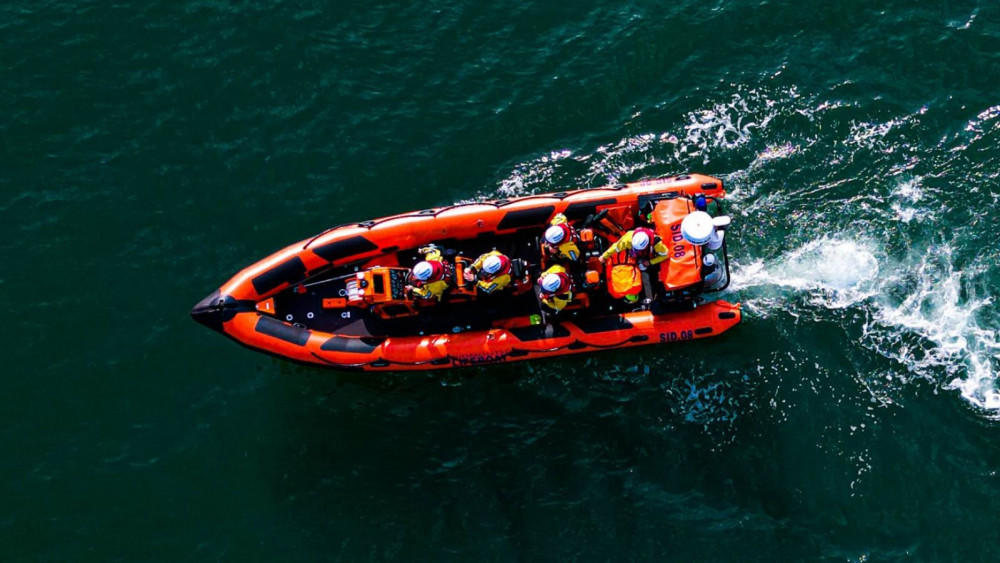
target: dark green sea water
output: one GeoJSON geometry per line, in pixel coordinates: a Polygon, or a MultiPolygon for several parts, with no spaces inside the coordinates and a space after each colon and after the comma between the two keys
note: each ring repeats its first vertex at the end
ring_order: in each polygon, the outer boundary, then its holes
{"type": "Polygon", "coordinates": [[[978,0],[863,2],[728,1],[442,2],[11,1],[0,6],[0,299],[4,367],[0,392],[0,560],[314,561],[666,561],[671,560],[1000,561],[1000,288],[1000,5],[978,0]],[[696,343],[425,375],[346,374],[298,367],[244,349],[188,319],[188,309],[245,265],[332,225],[480,197],[502,197],[689,172],[721,176],[732,191],[734,282],[726,297],[744,303],[747,321],[723,337],[696,343]]]}

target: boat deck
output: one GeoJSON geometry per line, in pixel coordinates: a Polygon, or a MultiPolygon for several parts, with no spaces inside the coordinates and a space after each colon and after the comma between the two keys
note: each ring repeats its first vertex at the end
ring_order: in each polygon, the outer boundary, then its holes
{"type": "MultiPolygon", "coordinates": [[[[323,299],[343,296],[346,278],[356,271],[353,267],[336,269],[303,283],[305,292],[299,293],[290,288],[275,297],[276,317],[315,330],[359,337],[381,337],[420,334],[454,333],[487,329],[515,319],[525,319],[541,312],[542,308],[533,290],[515,296],[510,290],[495,295],[478,296],[474,299],[449,299],[447,295],[441,303],[429,304],[417,315],[385,320],[367,309],[354,307],[330,309],[323,307],[323,299]]],[[[470,241],[436,241],[436,245],[448,254],[474,259],[483,253],[495,249],[514,259],[524,260],[530,280],[535,280],[540,274],[541,251],[537,234],[533,231],[502,237],[489,236],[470,241]]],[[[586,308],[568,309],[556,315],[548,313],[548,319],[597,318],[635,310],[640,306],[613,298],[602,288],[589,293],[589,304],[586,308]]],[[[410,267],[422,258],[415,249],[399,252],[396,257],[401,266],[410,267]]],[[[579,268],[571,268],[579,294],[585,269],[580,263],[579,268]]],[[[653,312],[666,312],[665,305],[657,304],[653,312]]],[[[651,277],[655,278],[655,271],[651,271],[651,277]]]]}

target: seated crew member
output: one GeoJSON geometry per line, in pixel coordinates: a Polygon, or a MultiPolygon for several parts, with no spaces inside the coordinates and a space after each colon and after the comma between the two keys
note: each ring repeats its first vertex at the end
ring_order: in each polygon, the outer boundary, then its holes
{"type": "Polygon", "coordinates": [[[416,299],[426,300],[435,299],[439,301],[443,298],[444,292],[448,289],[451,276],[448,268],[441,258],[441,251],[434,247],[428,247],[420,250],[424,255],[424,260],[416,264],[410,272],[410,284],[406,287],[416,299]]]}
{"type": "Polygon", "coordinates": [[[604,252],[599,259],[603,263],[612,256],[621,252],[627,252],[636,262],[641,270],[645,270],[648,266],[658,264],[668,258],[668,249],[651,229],[641,227],[624,233],[618,241],[604,252]]]}
{"type": "Polygon", "coordinates": [[[512,282],[511,273],[512,268],[510,259],[498,251],[494,250],[480,256],[473,264],[466,268],[464,276],[467,281],[472,281],[478,278],[477,288],[479,292],[486,294],[492,294],[504,289],[512,282]]]}
{"type": "Polygon", "coordinates": [[[577,261],[581,255],[576,242],[577,235],[569,225],[565,215],[559,213],[554,216],[544,234],[542,248],[546,257],[557,260],[577,261]]]}
{"type": "Polygon", "coordinates": [[[571,278],[564,267],[560,265],[553,265],[544,272],[538,280],[539,290],[539,297],[542,304],[556,313],[560,312],[568,304],[572,301],[573,295],[572,296],[573,283],[571,278]]]}

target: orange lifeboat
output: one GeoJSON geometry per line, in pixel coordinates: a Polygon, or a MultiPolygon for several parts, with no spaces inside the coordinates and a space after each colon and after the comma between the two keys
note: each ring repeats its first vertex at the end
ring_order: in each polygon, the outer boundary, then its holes
{"type": "Polygon", "coordinates": [[[730,219],[721,212],[725,191],[721,180],[703,175],[686,175],[620,185],[449,206],[338,226],[286,248],[242,270],[191,310],[192,318],[248,347],[297,362],[342,369],[378,371],[435,369],[516,361],[705,338],[721,334],[741,322],[740,305],[709,298],[729,284],[725,236],[730,219]],[[573,234],[580,256],[561,265],[573,288],[558,312],[544,305],[538,278],[555,260],[544,248],[542,234],[559,213],[573,234]],[[601,256],[633,228],[654,234],[647,255],[623,250],[610,261],[635,268],[633,279],[641,279],[641,291],[616,292],[601,256]],[[414,294],[413,268],[430,248],[437,252],[447,272],[447,287],[438,299],[422,299],[414,294]],[[510,285],[489,295],[467,279],[477,257],[496,251],[503,255],[510,285]]]}

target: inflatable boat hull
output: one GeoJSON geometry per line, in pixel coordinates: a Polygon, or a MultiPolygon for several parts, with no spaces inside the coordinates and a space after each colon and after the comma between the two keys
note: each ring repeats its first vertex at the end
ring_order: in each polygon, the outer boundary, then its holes
{"type": "Polygon", "coordinates": [[[506,240],[530,240],[529,234],[541,231],[556,213],[563,213],[572,221],[579,221],[605,210],[626,229],[646,200],[670,194],[724,198],[722,182],[709,176],[692,175],[607,187],[451,206],[339,226],[288,247],[242,270],[191,310],[194,319],[248,347],[298,362],[342,369],[379,370],[423,370],[509,362],[653,344],[681,342],[719,335],[741,322],[740,306],[723,301],[694,302],[681,310],[654,307],[647,310],[619,311],[605,309],[582,311],[540,324],[536,316],[512,312],[485,325],[456,323],[454,329],[429,332],[414,321],[375,331],[366,313],[343,306],[342,291],[323,294],[333,286],[322,281],[376,266],[406,266],[406,253],[424,244],[488,246],[506,240]]]}

